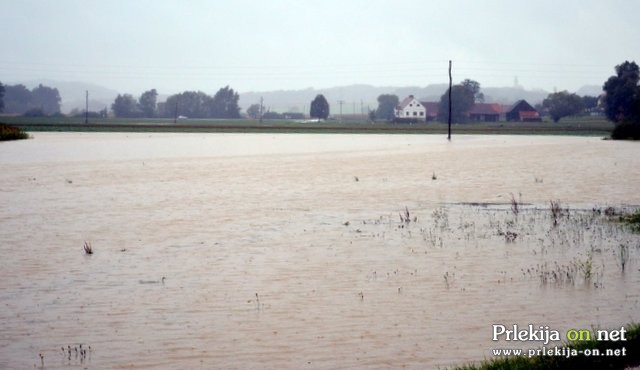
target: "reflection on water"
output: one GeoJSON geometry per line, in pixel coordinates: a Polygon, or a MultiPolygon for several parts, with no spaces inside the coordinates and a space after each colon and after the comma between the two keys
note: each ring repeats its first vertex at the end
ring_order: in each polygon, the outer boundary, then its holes
{"type": "Polygon", "coordinates": [[[546,325],[561,331],[576,327],[614,327],[640,318],[639,240],[591,209],[639,205],[640,149],[636,143],[610,142],[592,138],[487,136],[454,137],[452,144],[438,136],[328,135],[108,134],[42,134],[29,141],[0,144],[0,282],[0,331],[0,369],[40,366],[39,352],[44,354],[46,368],[90,367],[95,368],[398,368],[435,368],[490,357],[492,323],[546,325]],[[548,208],[552,198],[568,209],[554,228],[548,208]],[[63,354],[61,347],[80,345],[93,347],[86,357],[63,354]],[[620,272],[619,245],[629,245],[630,256],[625,273],[620,272]],[[509,207],[511,195],[525,203],[516,216],[509,207]],[[84,255],[83,241],[92,242],[94,255],[84,255]],[[410,212],[410,223],[400,220],[406,209],[410,212]],[[589,279],[585,275],[585,265],[591,260],[589,279]]]}

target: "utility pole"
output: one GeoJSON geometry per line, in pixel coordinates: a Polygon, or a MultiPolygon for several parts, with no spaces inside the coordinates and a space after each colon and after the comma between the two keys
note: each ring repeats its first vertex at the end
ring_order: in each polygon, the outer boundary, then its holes
{"type": "Polygon", "coordinates": [[[343,118],[342,115],[342,105],[346,102],[343,100],[338,100],[338,102],[340,106],[340,121],[341,123],[343,118]]]}
{"type": "Polygon", "coordinates": [[[451,73],[452,66],[452,62],[450,59],[449,64],[449,95],[448,93],[449,105],[448,126],[448,140],[451,141],[451,134],[452,112],[452,71],[451,73]]]}
{"type": "Polygon", "coordinates": [[[174,114],[174,124],[177,124],[178,113],[179,95],[176,95],[176,100],[174,114]]]}
{"type": "Polygon", "coordinates": [[[261,125],[263,121],[263,97],[261,97],[260,100],[260,109],[259,114],[260,116],[259,121],[261,125]]]}
{"type": "Polygon", "coordinates": [[[85,118],[85,124],[88,124],[88,101],[89,93],[87,89],[86,91],[86,101],[85,118]]]}

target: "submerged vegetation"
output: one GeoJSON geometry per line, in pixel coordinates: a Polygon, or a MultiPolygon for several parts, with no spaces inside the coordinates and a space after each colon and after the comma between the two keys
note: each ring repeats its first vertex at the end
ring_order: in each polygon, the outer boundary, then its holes
{"type": "Polygon", "coordinates": [[[1,123],[0,124],[0,141],[26,139],[28,138],[28,134],[19,128],[1,123]]]}
{"type": "MultiPolygon", "coordinates": [[[[469,245],[471,250],[504,242],[504,254],[511,262],[494,270],[486,264],[483,273],[493,275],[496,283],[504,290],[527,286],[538,286],[542,289],[573,290],[594,293],[611,288],[619,280],[636,273],[640,243],[640,238],[615,222],[618,218],[631,225],[639,225],[640,212],[619,216],[629,210],[625,208],[573,208],[554,199],[545,205],[523,203],[521,194],[510,194],[503,203],[447,205],[425,210],[405,207],[398,218],[392,214],[359,222],[355,220],[342,224],[354,230],[354,237],[390,241],[396,239],[388,234],[399,234],[412,255],[437,255],[447,249],[455,250],[455,262],[444,262],[440,270],[439,285],[443,291],[462,294],[472,286],[473,276],[468,270],[460,268],[464,251],[460,245],[469,245]]],[[[626,341],[581,341],[558,347],[571,356],[553,356],[542,353],[523,352],[524,356],[500,357],[478,364],[470,364],[455,369],[461,370],[484,369],[598,369],[602,368],[619,369],[640,365],[640,324],[625,325],[628,334],[626,341]],[[624,347],[627,356],[604,355],[608,353],[620,353],[624,347]],[[599,356],[584,356],[585,349],[592,353],[604,353],[599,356]]],[[[385,276],[397,283],[401,275],[410,279],[419,279],[425,272],[395,270],[385,276]]],[[[385,275],[372,270],[368,276],[369,281],[381,281],[385,275]]],[[[412,282],[404,280],[402,292],[412,282]]]]}
{"type": "Polygon", "coordinates": [[[628,226],[632,231],[637,233],[640,232],[640,210],[636,210],[635,213],[629,214],[624,215],[620,216],[620,221],[624,224],[628,226]]]}

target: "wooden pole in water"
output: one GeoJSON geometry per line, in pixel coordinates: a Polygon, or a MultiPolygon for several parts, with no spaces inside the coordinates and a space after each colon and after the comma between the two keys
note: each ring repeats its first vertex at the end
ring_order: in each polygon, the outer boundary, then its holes
{"type": "Polygon", "coordinates": [[[85,118],[85,124],[88,124],[88,101],[89,93],[87,89],[86,91],[86,101],[85,118]]]}
{"type": "Polygon", "coordinates": [[[452,112],[452,75],[451,71],[452,67],[452,62],[450,59],[449,64],[449,92],[448,97],[449,101],[448,128],[448,139],[450,142],[451,138],[451,134],[452,112]]]}
{"type": "Polygon", "coordinates": [[[177,122],[178,114],[178,109],[179,95],[176,95],[175,109],[174,112],[174,124],[178,123],[177,122]]]}
{"type": "Polygon", "coordinates": [[[260,114],[259,121],[262,125],[263,119],[263,97],[261,97],[260,100],[260,109],[259,116],[260,114]]]}

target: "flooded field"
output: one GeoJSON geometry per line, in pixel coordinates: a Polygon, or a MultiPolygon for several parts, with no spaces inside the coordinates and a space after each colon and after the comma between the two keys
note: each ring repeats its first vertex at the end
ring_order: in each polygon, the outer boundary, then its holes
{"type": "Polygon", "coordinates": [[[30,140],[0,144],[0,369],[133,368],[247,369],[442,368],[490,357],[492,347],[534,348],[542,344],[492,342],[492,324],[543,325],[562,332],[572,328],[614,328],[640,319],[640,235],[628,233],[604,214],[640,208],[640,147],[638,143],[605,141],[595,138],[527,136],[458,136],[450,143],[442,136],[210,134],[38,133],[30,140]],[[550,210],[550,200],[560,202],[556,219],[550,210]],[[85,240],[93,244],[92,256],[82,251],[85,240]],[[80,344],[89,349],[85,356],[75,353],[80,344]]]}

